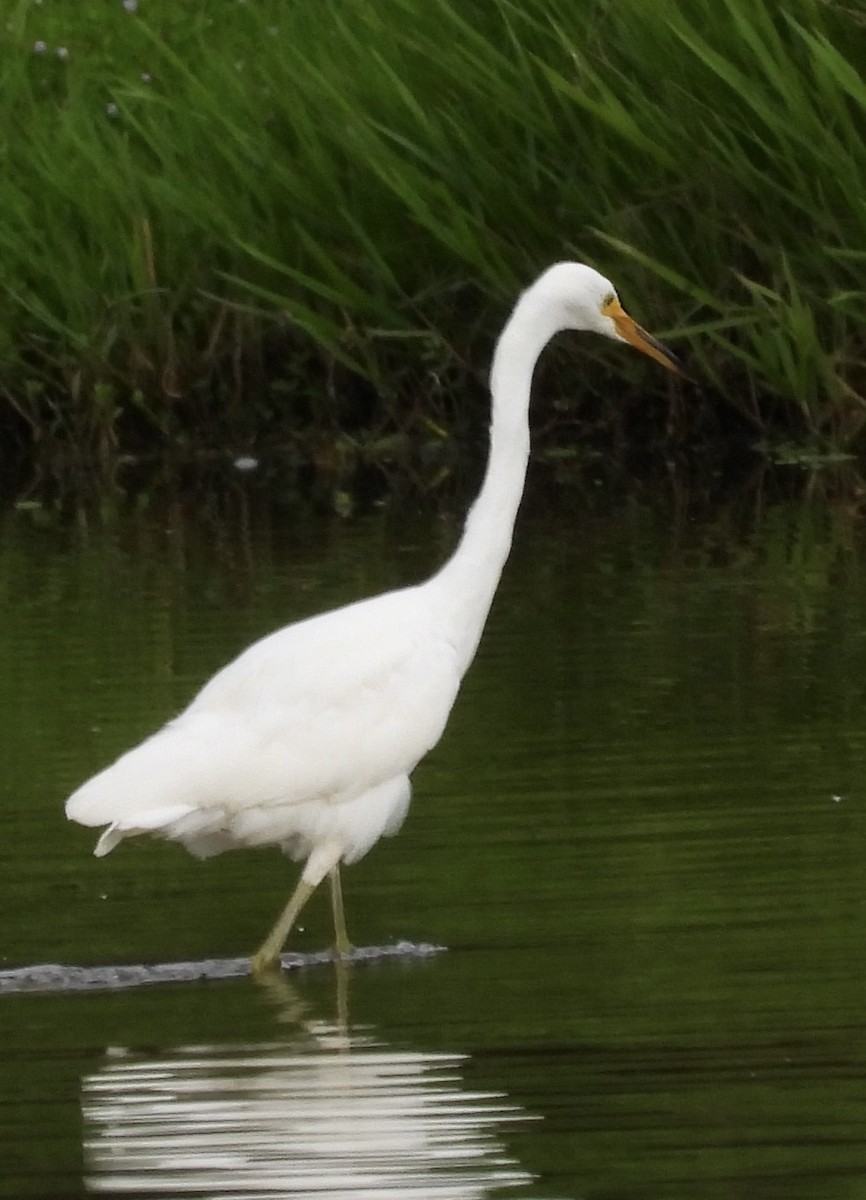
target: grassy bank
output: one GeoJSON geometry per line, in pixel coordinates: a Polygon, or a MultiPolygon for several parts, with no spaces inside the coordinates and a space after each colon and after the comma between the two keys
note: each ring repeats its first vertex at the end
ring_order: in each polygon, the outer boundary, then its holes
{"type": "MultiPolygon", "coordinates": [[[[635,316],[678,346],[709,390],[688,402],[690,415],[734,413],[745,441],[794,458],[859,452],[866,423],[864,352],[866,235],[866,24],[859,10],[817,0],[793,0],[782,9],[741,0],[639,0],[578,4],[571,0],[270,0],[76,0],[12,0],[0,39],[3,59],[0,200],[0,386],[8,439],[67,444],[85,455],[159,444],[252,444],[265,433],[301,440],[311,457],[447,439],[480,396],[491,341],[516,291],[550,260],[585,258],[613,276],[635,316]]],[[[648,380],[646,366],[604,346],[580,345],[580,371],[551,372],[545,418],[609,428],[626,421],[648,380]]],[[[666,392],[667,417],[683,408],[666,392]]]]}

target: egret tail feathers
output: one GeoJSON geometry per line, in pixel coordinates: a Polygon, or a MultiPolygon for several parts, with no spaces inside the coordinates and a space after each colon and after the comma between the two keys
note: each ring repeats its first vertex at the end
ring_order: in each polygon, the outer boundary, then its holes
{"type": "Polygon", "coordinates": [[[175,805],[157,808],[146,812],[138,813],[127,821],[115,821],[104,830],[97,843],[93,852],[96,857],[103,857],[112,851],[123,839],[145,833],[158,834],[172,826],[178,821],[195,811],[192,807],[175,805]]]}

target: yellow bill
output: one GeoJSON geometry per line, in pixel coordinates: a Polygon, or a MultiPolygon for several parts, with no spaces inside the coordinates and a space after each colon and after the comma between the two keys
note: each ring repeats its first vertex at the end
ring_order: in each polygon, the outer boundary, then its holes
{"type": "Polygon", "coordinates": [[[613,320],[617,334],[625,341],[684,378],[688,377],[681,363],[670,350],[641,327],[624,311],[618,298],[613,296],[603,307],[602,312],[613,320]]]}

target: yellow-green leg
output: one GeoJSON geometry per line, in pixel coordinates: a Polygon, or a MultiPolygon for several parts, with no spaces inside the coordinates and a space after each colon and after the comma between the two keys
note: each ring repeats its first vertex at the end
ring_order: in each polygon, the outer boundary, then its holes
{"type": "Polygon", "coordinates": [[[334,953],[338,958],[351,952],[353,947],[348,937],[345,923],[339,863],[329,871],[333,918],[335,937],[334,953]]]}
{"type": "Polygon", "coordinates": [[[315,885],[308,883],[302,877],[281,915],[259,949],[253,956],[251,962],[251,969],[254,976],[280,970],[280,955],[286,939],[302,908],[315,889],[315,885]]]}

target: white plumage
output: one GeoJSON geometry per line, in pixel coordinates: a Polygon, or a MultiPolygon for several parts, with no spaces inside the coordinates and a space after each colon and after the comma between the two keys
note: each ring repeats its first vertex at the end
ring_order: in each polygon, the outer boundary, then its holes
{"type": "Polygon", "coordinates": [[[87,826],[106,826],[94,853],[107,854],[125,837],[148,833],[180,842],[202,857],[235,847],[275,845],[305,864],[297,890],[252,963],[257,971],[274,967],[286,936],[304,901],[327,873],[331,875],[338,951],[347,949],[339,886],[338,863],[356,861],[384,834],[396,833],[409,806],[411,770],[442,735],[462,678],[473,657],[509,548],[529,455],[528,409],[532,372],[543,346],[560,328],[586,329],[627,341],[676,371],[676,359],[625,315],[610,283],[587,265],[562,262],[549,269],[521,297],[497,345],[491,376],[492,405],[490,454],[485,479],[455,554],[436,575],[422,584],[381,595],[293,624],[253,644],[207,683],[184,712],[79,788],[67,801],[66,815],[87,826]]]}
{"type": "Polygon", "coordinates": [[[295,858],[304,858],[322,841],[339,837],[344,861],[355,861],[406,811],[409,771],[440,737],[462,675],[454,647],[444,638],[431,637],[430,592],[410,587],[286,627],[254,644],[212,679],[183,713],[83,786],[68,802],[66,814],[87,825],[110,823],[95,852],[106,853],[124,836],[153,831],[182,842],[193,853],[204,857],[231,847],[279,844],[295,858]],[[371,657],[370,644],[385,628],[389,638],[371,657]],[[356,803],[370,796],[369,806],[356,803]]]}

